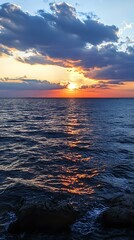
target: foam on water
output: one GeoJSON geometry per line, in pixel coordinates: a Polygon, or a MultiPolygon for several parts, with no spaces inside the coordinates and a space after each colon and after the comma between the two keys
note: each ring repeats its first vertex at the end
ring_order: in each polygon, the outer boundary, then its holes
{"type": "Polygon", "coordinates": [[[101,208],[95,208],[87,212],[79,221],[74,224],[73,224],[72,228],[72,232],[82,236],[86,236],[89,235],[89,234],[94,232],[95,229],[96,231],[96,225],[97,225],[96,221],[100,214],[102,214],[102,212],[107,208],[103,206],[99,207],[101,208]]]}

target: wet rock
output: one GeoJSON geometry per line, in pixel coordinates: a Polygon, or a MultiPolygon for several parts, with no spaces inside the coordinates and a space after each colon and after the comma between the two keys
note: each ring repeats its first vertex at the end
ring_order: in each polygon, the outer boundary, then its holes
{"type": "Polygon", "coordinates": [[[110,208],[106,209],[103,213],[102,216],[102,222],[106,227],[123,228],[134,228],[134,194],[127,194],[111,199],[110,204],[110,208]]]}
{"type": "Polygon", "coordinates": [[[108,209],[104,212],[102,216],[103,222],[106,227],[123,228],[134,228],[134,210],[131,210],[127,208],[123,208],[119,206],[115,206],[117,207],[112,207],[108,209]]]}
{"type": "Polygon", "coordinates": [[[66,210],[68,209],[49,210],[44,208],[40,206],[28,206],[24,207],[19,211],[18,218],[17,220],[9,225],[8,232],[12,234],[16,234],[26,232],[33,233],[37,232],[38,233],[43,233],[41,232],[48,233],[52,233],[50,234],[62,232],[69,231],[70,229],[71,224],[73,224],[78,216],[78,214],[76,211],[66,210]]]}

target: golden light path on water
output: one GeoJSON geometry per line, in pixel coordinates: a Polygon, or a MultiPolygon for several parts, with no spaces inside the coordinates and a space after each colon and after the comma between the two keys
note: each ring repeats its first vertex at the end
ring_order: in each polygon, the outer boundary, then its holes
{"type": "MultiPolygon", "coordinates": [[[[93,163],[93,158],[90,153],[90,149],[96,140],[93,131],[93,123],[91,118],[88,114],[87,109],[85,105],[79,112],[79,107],[81,106],[81,102],[76,103],[75,99],[62,100],[60,107],[58,104],[59,102],[55,100],[51,103],[51,100],[40,100],[38,109],[41,105],[40,116],[37,108],[35,100],[30,100],[33,104],[33,108],[31,112],[28,116],[27,123],[22,121],[23,116],[27,115],[27,110],[25,113],[25,106],[21,106],[24,110],[23,115],[20,115],[20,121],[13,125],[12,134],[16,140],[17,134],[21,137],[21,142],[16,145],[12,144],[12,147],[15,152],[20,150],[20,157],[11,162],[9,166],[11,172],[21,173],[18,175],[7,177],[7,182],[5,182],[5,189],[7,184],[11,186],[20,183],[26,185],[31,186],[50,191],[50,190],[55,192],[59,191],[77,194],[79,195],[84,194],[93,194],[99,186],[98,182],[94,181],[97,177],[104,169],[98,169],[97,163],[93,163]],[[44,104],[43,108],[41,104],[44,104]],[[46,109],[46,104],[48,105],[46,109]]],[[[7,170],[5,164],[3,167],[3,171],[7,170]]],[[[17,110],[16,105],[15,108],[17,110]]]]}

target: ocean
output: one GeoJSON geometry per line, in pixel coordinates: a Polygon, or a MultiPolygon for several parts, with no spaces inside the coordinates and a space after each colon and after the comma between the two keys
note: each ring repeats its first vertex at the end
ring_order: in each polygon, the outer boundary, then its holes
{"type": "Polygon", "coordinates": [[[0,240],[15,239],[98,239],[134,239],[134,232],[126,229],[113,229],[105,230],[96,220],[99,214],[107,208],[107,203],[109,199],[122,195],[134,193],[134,99],[0,99],[0,240]],[[38,204],[41,201],[49,201],[56,198],[62,204],[70,204],[84,216],[73,224],[69,235],[63,234],[57,236],[49,235],[30,235],[25,234],[17,236],[10,235],[7,231],[8,226],[16,217],[13,208],[21,197],[27,202],[34,201],[38,204]]]}

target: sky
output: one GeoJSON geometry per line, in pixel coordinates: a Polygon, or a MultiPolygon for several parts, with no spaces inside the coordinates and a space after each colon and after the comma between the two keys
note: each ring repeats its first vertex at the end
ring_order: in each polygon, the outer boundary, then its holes
{"type": "Polygon", "coordinates": [[[8,2],[1,0],[0,3],[0,97],[49,97],[68,98],[72,97],[79,98],[108,98],[106,97],[115,98],[121,97],[123,98],[134,97],[134,18],[133,14],[134,4],[134,0],[69,0],[65,2],[46,0],[11,0],[8,2]]]}

